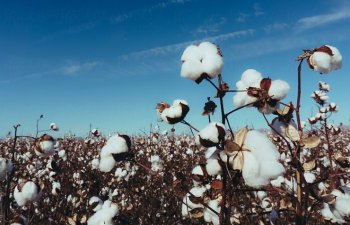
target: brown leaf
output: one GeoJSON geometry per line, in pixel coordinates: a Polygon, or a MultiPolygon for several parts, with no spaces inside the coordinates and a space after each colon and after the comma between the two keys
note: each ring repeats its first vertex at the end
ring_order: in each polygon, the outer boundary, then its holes
{"type": "Polygon", "coordinates": [[[329,194],[321,196],[322,199],[325,203],[330,204],[335,204],[336,200],[336,196],[335,196],[331,194],[329,194]]]}
{"type": "Polygon", "coordinates": [[[305,146],[305,147],[310,148],[314,148],[318,146],[321,142],[321,139],[317,136],[313,136],[305,138],[304,139],[303,137],[302,142],[305,146]]]}
{"type": "Polygon", "coordinates": [[[288,125],[285,129],[286,136],[293,141],[300,141],[300,138],[298,130],[293,126],[290,124],[288,124],[288,125]]]}
{"type": "Polygon", "coordinates": [[[233,155],[237,154],[237,153],[241,148],[237,143],[231,140],[227,140],[225,143],[224,149],[225,153],[229,156],[233,156],[233,155]]]}
{"type": "Polygon", "coordinates": [[[199,204],[203,203],[202,202],[202,199],[200,197],[196,197],[192,195],[191,196],[190,194],[189,199],[192,203],[199,204]]]}
{"type": "Polygon", "coordinates": [[[314,52],[321,52],[331,55],[329,56],[333,56],[334,55],[332,51],[328,46],[324,45],[320,47],[315,49],[314,52]]]}
{"type": "Polygon", "coordinates": [[[244,163],[244,154],[241,150],[241,152],[238,152],[236,156],[234,156],[233,162],[233,166],[232,166],[234,170],[238,170],[241,171],[243,167],[244,163]]]}
{"type": "Polygon", "coordinates": [[[310,160],[312,161],[305,162],[303,165],[304,171],[305,171],[307,172],[312,170],[316,168],[316,164],[315,160],[310,160]]]}
{"type": "Polygon", "coordinates": [[[221,190],[223,188],[223,184],[222,181],[218,180],[213,180],[211,183],[211,188],[215,189],[216,190],[221,190]]]}
{"type": "Polygon", "coordinates": [[[261,89],[266,90],[268,93],[268,91],[270,88],[272,81],[270,78],[264,78],[260,81],[260,85],[261,89]]]}
{"type": "Polygon", "coordinates": [[[191,210],[190,213],[191,217],[194,218],[199,218],[203,217],[204,213],[203,214],[203,209],[201,208],[195,208],[191,210]]]}

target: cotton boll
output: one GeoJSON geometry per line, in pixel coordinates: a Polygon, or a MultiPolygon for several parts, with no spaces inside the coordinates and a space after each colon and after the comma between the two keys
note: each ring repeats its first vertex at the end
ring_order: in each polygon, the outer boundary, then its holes
{"type": "Polygon", "coordinates": [[[255,130],[252,130],[247,133],[246,138],[244,142],[243,148],[249,149],[251,151],[249,152],[244,151],[244,163],[243,167],[242,172],[243,177],[247,185],[254,187],[258,187],[269,184],[270,180],[276,178],[284,173],[285,169],[278,161],[280,157],[279,153],[274,145],[268,138],[265,134],[255,130]]]}
{"type": "Polygon", "coordinates": [[[218,215],[220,215],[221,207],[219,205],[219,201],[217,200],[211,200],[208,202],[208,206],[212,209],[206,208],[204,210],[204,220],[207,222],[212,222],[213,225],[220,225],[220,220],[218,215]],[[213,210],[218,213],[217,214],[212,211],[213,210]]]}
{"type": "Polygon", "coordinates": [[[206,167],[207,173],[211,176],[215,176],[221,173],[222,169],[217,159],[208,159],[207,162],[206,167]]]}
{"type": "Polygon", "coordinates": [[[187,61],[183,62],[181,69],[181,77],[182,77],[195,81],[204,73],[204,70],[200,61],[196,60],[185,60],[187,61]]]}
{"type": "Polygon", "coordinates": [[[221,140],[222,142],[225,136],[225,127],[222,123],[216,122],[212,122],[209,124],[203,129],[198,133],[198,137],[199,136],[197,144],[200,144],[204,146],[205,147],[212,147],[218,144],[221,140]]]}
{"type": "Polygon", "coordinates": [[[249,186],[254,187],[258,187],[265,184],[265,180],[260,178],[259,175],[260,166],[258,161],[257,160],[254,156],[254,155],[248,152],[244,152],[244,162],[242,170],[242,175],[246,184],[249,186]]]}
{"type": "Polygon", "coordinates": [[[20,207],[25,205],[27,202],[27,200],[23,197],[22,192],[19,191],[17,186],[16,186],[13,194],[14,198],[16,201],[18,205],[19,207],[20,205],[20,207]]]}
{"type": "Polygon", "coordinates": [[[223,63],[222,57],[220,52],[217,46],[209,42],[204,42],[197,46],[192,45],[187,47],[184,52],[181,58],[182,61],[181,74],[182,77],[196,81],[198,83],[200,83],[203,75],[205,74],[211,78],[213,78],[219,74],[221,74],[223,63]]]}
{"type": "Polygon", "coordinates": [[[332,55],[331,60],[331,69],[334,70],[340,69],[342,66],[342,56],[337,48],[329,45],[325,45],[328,47],[332,50],[333,57],[332,55]]]}
{"type": "Polygon", "coordinates": [[[127,141],[123,137],[119,135],[115,135],[108,139],[108,140],[105,146],[102,148],[101,153],[101,157],[103,157],[110,154],[116,154],[120,153],[127,152],[129,148],[127,141]]]}
{"type": "Polygon", "coordinates": [[[269,92],[269,96],[273,96],[271,98],[273,99],[280,100],[286,97],[290,89],[290,87],[288,83],[284,81],[280,80],[273,80],[270,87],[269,92]]]}
{"type": "Polygon", "coordinates": [[[202,59],[203,55],[203,54],[198,47],[199,46],[193,45],[191,45],[186,48],[181,57],[182,62],[183,61],[192,60],[192,59],[200,61],[202,59]]]}
{"type": "Polygon", "coordinates": [[[99,167],[100,171],[105,172],[110,172],[113,168],[116,162],[115,161],[112,155],[111,155],[101,158],[99,165],[99,167]]]}
{"type": "Polygon", "coordinates": [[[326,74],[330,72],[331,70],[331,57],[329,54],[322,52],[315,52],[310,58],[310,62],[313,66],[315,71],[317,71],[321,73],[322,74],[326,74]]]}
{"type": "Polygon", "coordinates": [[[93,216],[88,219],[87,224],[90,225],[102,225],[100,224],[109,225],[113,225],[113,217],[117,215],[119,211],[119,210],[116,204],[114,204],[109,201],[105,201],[105,202],[100,210],[96,212],[93,216]]]}
{"type": "Polygon", "coordinates": [[[221,57],[215,56],[208,56],[202,59],[202,68],[205,73],[209,75],[210,78],[214,78],[216,75],[221,74],[223,66],[223,61],[221,57]]]}
{"type": "Polygon", "coordinates": [[[243,84],[244,84],[246,88],[251,87],[259,87],[260,82],[262,78],[262,74],[258,71],[254,69],[248,69],[244,71],[241,77],[241,80],[243,84]]]}
{"type": "Polygon", "coordinates": [[[52,192],[50,192],[54,195],[58,195],[59,191],[61,188],[61,184],[58,182],[53,182],[52,185],[52,192]]]}
{"type": "Polygon", "coordinates": [[[304,175],[305,179],[307,183],[313,183],[316,179],[316,178],[315,174],[314,174],[310,172],[305,172],[304,175]]]}
{"type": "Polygon", "coordinates": [[[207,148],[207,150],[205,154],[205,158],[208,159],[213,157],[214,158],[218,157],[214,154],[217,150],[218,149],[214,146],[215,147],[211,147],[207,148]]]}
{"type": "Polygon", "coordinates": [[[22,196],[27,200],[25,201],[32,201],[30,202],[36,201],[39,196],[39,192],[40,190],[38,186],[33,182],[31,181],[29,181],[24,184],[24,185],[21,192],[22,192],[22,196]]]}
{"type": "Polygon", "coordinates": [[[96,196],[94,196],[90,198],[89,203],[90,206],[93,206],[93,209],[91,209],[95,212],[101,209],[103,204],[102,200],[98,197],[96,196]]]}
{"type": "Polygon", "coordinates": [[[204,208],[204,206],[200,203],[193,203],[190,199],[191,193],[196,197],[202,198],[203,197],[206,190],[207,190],[205,186],[196,186],[198,187],[193,187],[190,191],[190,193],[187,193],[183,199],[182,208],[182,215],[183,217],[187,217],[189,215],[189,211],[192,209],[197,208],[204,208]]]}
{"type": "Polygon", "coordinates": [[[258,191],[257,194],[256,194],[259,199],[262,200],[267,196],[267,193],[264,191],[258,191]]]}
{"type": "Polygon", "coordinates": [[[196,165],[192,170],[192,174],[195,175],[205,176],[204,175],[204,173],[202,167],[200,165],[196,165]]]}
{"type": "Polygon", "coordinates": [[[91,161],[91,165],[92,169],[96,169],[99,168],[99,159],[94,159],[91,161]]]}
{"type": "Polygon", "coordinates": [[[12,171],[13,167],[13,163],[11,161],[0,157],[0,180],[4,178],[5,178],[6,174],[8,174],[12,171]]]}

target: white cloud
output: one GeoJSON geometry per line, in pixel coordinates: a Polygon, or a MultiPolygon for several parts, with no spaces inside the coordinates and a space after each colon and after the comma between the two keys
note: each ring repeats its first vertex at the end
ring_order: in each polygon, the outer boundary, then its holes
{"type": "Polygon", "coordinates": [[[279,31],[284,29],[288,27],[288,24],[284,23],[276,23],[268,25],[263,28],[266,33],[269,33],[273,31],[279,31]]]}
{"type": "Polygon", "coordinates": [[[249,14],[241,13],[240,13],[238,17],[236,19],[237,22],[241,22],[241,23],[245,22],[248,17],[250,17],[250,15],[249,14]]]}
{"type": "Polygon", "coordinates": [[[250,29],[246,30],[239,31],[208,37],[208,38],[185,42],[169,45],[157,47],[141,51],[130,53],[126,55],[121,56],[122,59],[127,60],[131,58],[140,57],[148,57],[152,55],[155,56],[164,55],[184,50],[188,45],[203,42],[201,41],[220,42],[225,41],[246,36],[251,36],[255,33],[255,29],[250,29]]]}
{"type": "Polygon", "coordinates": [[[223,17],[222,17],[218,19],[210,19],[198,27],[192,32],[195,36],[200,35],[206,35],[204,36],[215,34],[213,33],[217,33],[220,31],[220,27],[225,24],[227,20],[223,17]]]}
{"type": "Polygon", "coordinates": [[[254,14],[256,17],[264,15],[265,13],[261,7],[260,4],[256,3],[255,3],[253,7],[254,9],[254,14]]]}
{"type": "Polygon", "coordinates": [[[66,66],[62,67],[61,70],[63,74],[70,75],[75,74],[81,72],[86,72],[96,67],[99,63],[95,61],[91,62],[90,62],[79,64],[73,64],[66,66]]]}
{"type": "Polygon", "coordinates": [[[318,27],[336,22],[342,20],[350,18],[350,8],[345,8],[333,13],[323,14],[322,14],[314,16],[302,18],[298,20],[294,28],[295,30],[299,32],[311,29],[318,27]]]}

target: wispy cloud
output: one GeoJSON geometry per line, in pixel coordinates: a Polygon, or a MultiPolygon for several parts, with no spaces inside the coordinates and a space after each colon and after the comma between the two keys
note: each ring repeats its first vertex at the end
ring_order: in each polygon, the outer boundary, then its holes
{"type": "Polygon", "coordinates": [[[275,31],[279,31],[284,29],[288,27],[288,24],[286,23],[273,23],[275,24],[271,24],[267,25],[263,28],[266,33],[269,33],[275,31]]]}
{"type": "Polygon", "coordinates": [[[297,32],[299,32],[315,28],[333,23],[341,20],[348,19],[350,18],[350,8],[347,7],[332,13],[324,14],[317,15],[309,17],[305,17],[298,20],[294,28],[297,32]]]}
{"type": "Polygon", "coordinates": [[[259,3],[255,3],[253,6],[254,12],[254,16],[256,16],[256,17],[264,15],[265,13],[261,7],[259,3]]]}
{"type": "Polygon", "coordinates": [[[189,2],[192,0],[167,0],[169,1],[164,1],[150,6],[150,7],[140,9],[136,9],[123,14],[118,15],[111,18],[111,23],[116,24],[121,23],[137,16],[139,16],[144,15],[148,13],[152,13],[154,10],[163,9],[173,5],[177,5],[187,3],[185,2],[189,2]]]}
{"type": "Polygon", "coordinates": [[[212,18],[204,22],[203,24],[198,27],[193,31],[191,32],[195,35],[193,36],[203,35],[205,36],[212,35],[219,32],[221,27],[227,22],[226,18],[222,17],[218,19],[214,19],[212,18]]]}
{"type": "Polygon", "coordinates": [[[255,29],[250,29],[246,30],[238,31],[209,37],[204,39],[200,39],[192,41],[173,44],[171,45],[161,46],[145,50],[135,52],[131,53],[121,56],[122,60],[127,60],[131,58],[140,57],[148,57],[152,55],[155,56],[164,55],[181,51],[182,50],[187,46],[194,43],[198,43],[204,41],[217,42],[221,42],[229,40],[246,36],[251,36],[255,33],[255,29]]]}
{"type": "Polygon", "coordinates": [[[237,16],[236,21],[241,23],[245,22],[248,17],[250,17],[250,15],[245,13],[240,13],[238,17],[237,16]]]}
{"type": "Polygon", "coordinates": [[[100,62],[95,61],[91,61],[93,62],[79,63],[73,64],[61,67],[60,71],[64,74],[67,75],[71,75],[76,74],[82,72],[86,72],[91,70],[95,68],[99,63],[100,62]]]}

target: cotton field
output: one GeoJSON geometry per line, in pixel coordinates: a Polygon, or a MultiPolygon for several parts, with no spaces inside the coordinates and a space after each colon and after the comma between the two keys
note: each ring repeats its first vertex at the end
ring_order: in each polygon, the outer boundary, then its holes
{"type": "Polygon", "coordinates": [[[248,224],[350,224],[350,129],[342,124],[331,123],[330,117],[341,108],[328,96],[332,86],[322,81],[315,83],[315,92],[304,94],[300,86],[302,69],[312,69],[316,73],[327,74],[342,67],[342,56],[336,47],[326,45],[310,50],[306,50],[297,58],[298,64],[296,77],[298,92],[294,102],[283,102],[290,90],[290,85],[277,77],[267,77],[255,69],[246,69],[235,85],[224,82],[224,61],[222,50],[215,43],[203,42],[197,45],[190,45],[185,49],[181,58],[181,76],[196,85],[208,82],[213,88],[214,98],[204,102],[203,115],[208,122],[206,126],[200,128],[185,119],[191,111],[191,103],[183,99],[174,99],[172,105],[165,101],[156,104],[155,117],[170,128],[163,132],[157,128],[138,136],[117,133],[107,136],[97,129],[91,129],[87,137],[54,137],[60,124],[51,123],[48,130],[36,132],[36,137],[16,135],[21,128],[20,124],[13,126],[14,134],[0,140],[1,224],[70,224],[105,225],[120,224],[205,224],[209,225],[248,224]],[[266,128],[257,130],[247,126],[233,131],[231,124],[236,119],[233,114],[239,110],[255,110],[257,116],[266,122],[266,128]],[[308,118],[300,114],[301,103],[305,97],[313,99],[318,111],[308,118]],[[232,98],[233,110],[225,112],[223,102],[224,97],[232,98]],[[184,135],[177,131],[177,126],[188,126],[192,133],[184,135]],[[214,122],[211,116],[216,113],[222,118],[214,122]],[[270,121],[265,115],[273,115],[274,119],[270,121]],[[302,67],[304,61],[307,66],[302,67]]]}

